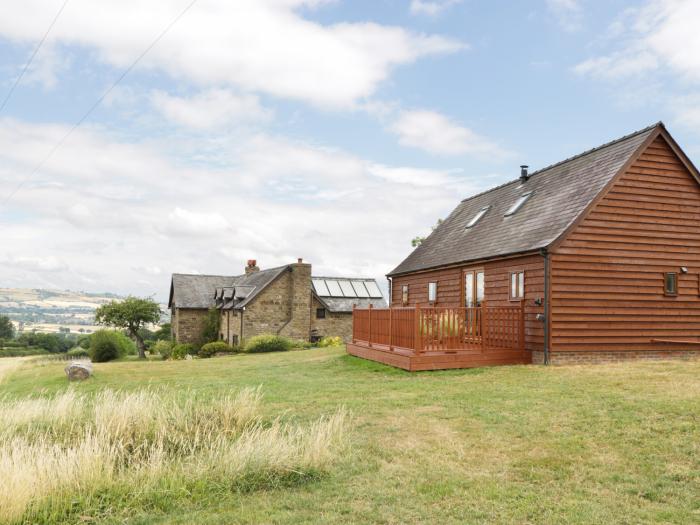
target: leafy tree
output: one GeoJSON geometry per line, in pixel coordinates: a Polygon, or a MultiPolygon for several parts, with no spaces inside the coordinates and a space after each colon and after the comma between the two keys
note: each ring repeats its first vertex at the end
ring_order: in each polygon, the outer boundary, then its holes
{"type": "MultiPolygon", "coordinates": [[[[411,240],[411,244],[414,248],[422,244],[426,238],[427,237],[417,236],[411,240]]],[[[432,227],[432,231],[434,231],[442,224],[443,220],[444,219],[438,219],[438,220],[434,226],[432,227]]]]}
{"type": "Polygon", "coordinates": [[[164,323],[153,333],[154,337],[156,341],[161,341],[159,340],[167,341],[171,340],[172,334],[171,323],[164,323]]]}
{"type": "Polygon", "coordinates": [[[10,320],[8,316],[0,316],[0,339],[10,339],[14,338],[15,332],[14,326],[10,320]]]}
{"type": "Polygon", "coordinates": [[[62,353],[67,351],[74,346],[75,338],[71,337],[66,334],[53,334],[30,332],[21,334],[18,338],[18,341],[25,346],[41,348],[51,353],[62,353]]]}
{"type": "Polygon", "coordinates": [[[136,343],[138,347],[139,357],[145,360],[145,342],[139,331],[147,324],[155,324],[160,320],[161,312],[159,305],[152,299],[148,298],[144,299],[130,296],[122,301],[112,301],[99,307],[95,313],[95,321],[96,323],[125,329],[129,335],[136,343]]]}

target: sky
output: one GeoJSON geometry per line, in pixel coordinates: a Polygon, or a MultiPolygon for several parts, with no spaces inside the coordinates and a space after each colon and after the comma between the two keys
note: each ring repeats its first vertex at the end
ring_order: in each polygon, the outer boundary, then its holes
{"type": "MultiPolygon", "coordinates": [[[[0,114],[0,287],[58,288],[167,298],[171,273],[240,274],[248,258],[265,268],[303,260],[313,264],[314,274],[373,277],[381,280],[411,252],[411,238],[426,234],[465,197],[518,177],[520,163],[538,169],[661,120],[693,160],[700,158],[700,8],[698,0],[536,0],[523,1],[432,0],[198,0],[178,18],[193,0],[69,0],[0,114]],[[70,130],[145,50],[149,50],[85,120],[70,130]],[[151,44],[176,19],[169,31],[150,49],[151,44]]],[[[65,0],[0,2],[0,102],[5,98],[65,0]]]]}

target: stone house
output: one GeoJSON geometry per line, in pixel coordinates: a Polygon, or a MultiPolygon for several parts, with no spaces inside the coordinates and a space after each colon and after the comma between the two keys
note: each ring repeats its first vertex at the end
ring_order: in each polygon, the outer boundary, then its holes
{"type": "Polygon", "coordinates": [[[387,307],[375,279],[339,277],[312,277],[312,265],[299,260],[295,263],[261,271],[254,260],[249,260],[243,275],[231,276],[173,274],[168,305],[171,310],[173,336],[176,341],[184,343],[200,341],[209,309],[216,308],[220,316],[220,339],[234,345],[241,344],[250,337],[262,334],[275,334],[306,341],[328,336],[339,336],[348,341],[352,336],[352,305],[362,306],[387,307]]]}

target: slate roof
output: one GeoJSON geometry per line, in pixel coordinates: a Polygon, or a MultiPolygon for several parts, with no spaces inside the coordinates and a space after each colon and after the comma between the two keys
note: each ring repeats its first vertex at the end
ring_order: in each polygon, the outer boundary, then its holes
{"type": "Polygon", "coordinates": [[[214,307],[214,289],[233,286],[238,277],[234,276],[202,275],[180,274],[172,274],[170,295],[168,306],[179,308],[192,308],[197,309],[214,307]]]}
{"type": "MultiPolygon", "coordinates": [[[[284,272],[290,269],[290,265],[257,271],[246,275],[232,276],[173,274],[168,307],[200,309],[219,307],[240,309],[244,307],[253,301],[255,297],[284,272]]],[[[376,307],[383,308],[388,307],[385,299],[349,298],[324,297],[319,299],[330,312],[351,312],[353,304],[366,307],[371,303],[376,307]]],[[[347,280],[376,281],[373,279],[359,279],[337,278],[347,280]]]]}
{"type": "Polygon", "coordinates": [[[316,296],[319,301],[331,312],[342,313],[352,312],[353,304],[360,308],[366,308],[371,304],[376,308],[387,308],[388,306],[386,300],[382,298],[348,298],[326,297],[320,297],[316,296]]]}
{"type": "Polygon", "coordinates": [[[549,246],[568,228],[627,162],[650,135],[663,125],[659,123],[535,172],[523,183],[518,179],[463,200],[441,225],[400,264],[388,276],[396,275],[448,265],[534,251],[549,246]],[[505,218],[505,213],[522,194],[531,191],[533,196],[514,214],[505,218]],[[491,207],[476,225],[467,230],[466,224],[485,206],[491,207]]]}

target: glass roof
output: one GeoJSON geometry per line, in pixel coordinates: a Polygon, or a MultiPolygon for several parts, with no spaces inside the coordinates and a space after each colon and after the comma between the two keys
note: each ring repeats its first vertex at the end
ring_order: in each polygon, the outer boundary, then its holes
{"type": "Polygon", "coordinates": [[[312,281],[315,292],[320,296],[329,296],[330,294],[328,289],[324,280],[317,279],[313,279],[312,281]]]}
{"type": "Polygon", "coordinates": [[[367,289],[371,298],[381,298],[383,297],[381,292],[376,282],[372,281],[364,281],[365,286],[367,289]]]}
{"type": "Polygon", "coordinates": [[[357,295],[352,286],[350,282],[351,281],[344,280],[340,280],[339,284],[342,290],[344,297],[357,297],[357,295]]]}
{"type": "Polygon", "coordinates": [[[336,279],[312,278],[314,290],[319,297],[358,298],[382,298],[383,296],[378,286],[375,281],[368,280],[336,279]]]}

